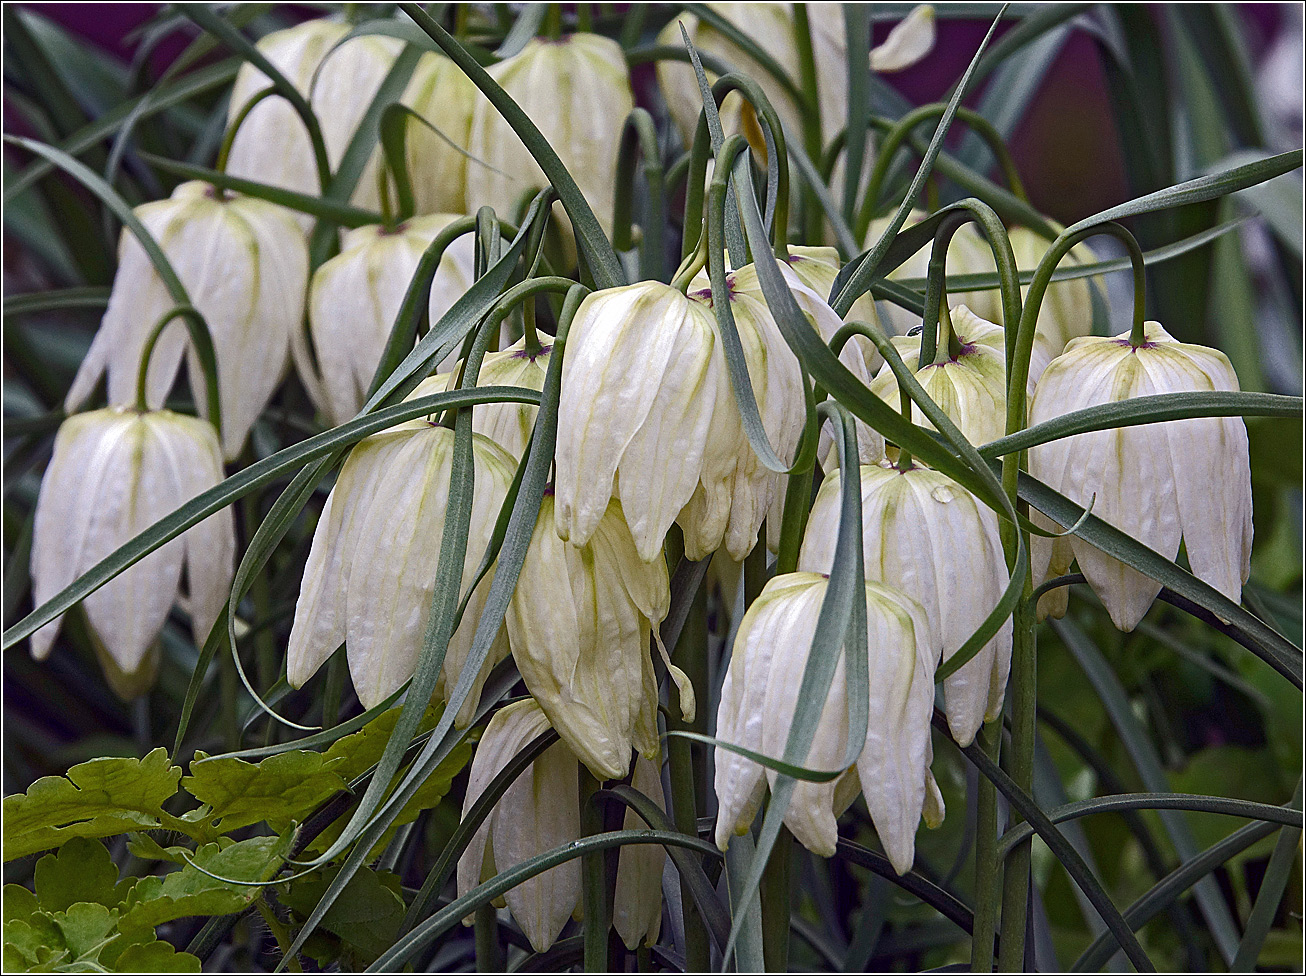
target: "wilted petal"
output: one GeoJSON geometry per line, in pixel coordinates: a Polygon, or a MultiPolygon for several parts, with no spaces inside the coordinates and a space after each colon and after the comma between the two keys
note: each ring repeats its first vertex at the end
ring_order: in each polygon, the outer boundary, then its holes
{"type": "Polygon", "coordinates": [[[929,5],[922,5],[913,9],[908,16],[893,27],[885,41],[870,51],[870,63],[872,70],[882,73],[898,72],[912,66],[924,58],[933,48],[935,41],[935,9],[929,5]]]}

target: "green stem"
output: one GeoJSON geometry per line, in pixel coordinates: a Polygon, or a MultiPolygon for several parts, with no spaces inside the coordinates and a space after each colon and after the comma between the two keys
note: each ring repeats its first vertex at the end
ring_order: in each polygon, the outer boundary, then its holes
{"type": "Polygon", "coordinates": [[[225,173],[228,163],[229,156],[237,133],[255,106],[268,97],[279,94],[275,88],[270,87],[262,90],[249,99],[239,111],[229,126],[224,136],[218,152],[214,168],[218,173],[225,173]]]}
{"type": "Polygon", "coordinates": [[[664,246],[663,232],[666,210],[663,170],[657,135],[652,116],[643,108],[636,108],[628,116],[623,126],[619,147],[614,204],[613,246],[618,250],[629,250],[634,246],[632,220],[636,151],[640,150],[639,160],[646,184],[646,214],[640,225],[640,277],[645,280],[663,280],[664,246]]]}
{"type": "MultiPolygon", "coordinates": [[[[1011,738],[1009,774],[1020,789],[1032,794],[1035,729],[1037,706],[1037,662],[1033,604],[1027,600],[1033,589],[1026,579],[1026,598],[1019,605],[1013,619],[1011,738]]],[[[1013,849],[1006,859],[1003,879],[999,969],[1005,972],[1025,971],[1025,940],[1030,883],[1031,843],[1026,841],[1013,849]]],[[[1011,824],[1019,822],[1020,816],[1013,810],[1011,824]]]]}
{"type": "MultiPolygon", "coordinates": [[[[999,896],[999,865],[996,856],[998,826],[997,819],[997,789],[987,777],[981,775],[978,779],[977,802],[977,830],[975,852],[975,904],[971,948],[971,970],[976,973],[987,973],[992,971],[994,960],[994,940],[996,931],[999,896]]],[[[1001,743],[1001,723],[985,723],[978,732],[977,739],[981,749],[996,763],[999,758],[1001,743]]]]}
{"type": "MultiPolygon", "coordinates": [[[[858,241],[864,240],[874,216],[885,179],[894,156],[917,126],[924,122],[941,117],[947,107],[946,103],[933,103],[916,109],[906,115],[888,130],[880,147],[854,227],[854,233],[858,241]]],[[[1012,156],[996,127],[980,114],[964,106],[958,106],[955,117],[957,121],[965,123],[988,144],[997,159],[1012,193],[1027,204],[1029,200],[1012,156]]]]}
{"type": "MultiPolygon", "coordinates": [[[[822,152],[822,123],[820,111],[819,88],[809,18],[805,4],[795,4],[793,8],[794,32],[797,49],[799,73],[799,86],[804,95],[802,118],[803,144],[809,158],[819,162],[822,152]]],[[[802,198],[803,229],[806,240],[818,240],[821,235],[821,209],[813,189],[804,180],[802,198]]]]}
{"type": "Polygon", "coordinates": [[[786,826],[781,826],[766,866],[759,888],[762,922],[763,959],[767,972],[789,972],[789,940],[791,925],[791,901],[790,866],[793,838],[786,826]]]}
{"type": "Polygon", "coordinates": [[[303,972],[302,966],[296,956],[286,956],[292,941],[288,928],[276,915],[268,903],[265,896],[260,895],[255,901],[255,908],[272,935],[282,956],[286,958],[286,965],[292,972],[303,972]]]}
{"type": "Polygon", "coordinates": [[[196,309],[188,305],[180,305],[165,313],[152,328],[143,345],[136,379],[135,398],[135,408],[143,413],[149,409],[146,394],[149,363],[155,348],[165,328],[176,318],[182,318],[186,324],[194,348],[200,363],[205,385],[205,404],[208,417],[220,437],[222,428],[221,401],[218,383],[218,370],[212,338],[205,319],[196,309]]]}
{"type": "MultiPolygon", "coordinates": [[[[910,423],[913,419],[913,409],[911,397],[905,386],[899,384],[900,410],[904,418],[910,423]]],[[[912,470],[913,466],[911,453],[907,448],[900,446],[897,467],[899,471],[904,472],[912,470]]]]}
{"type": "Polygon", "coordinates": [[[480,973],[496,973],[504,971],[504,958],[498,935],[498,922],[496,910],[490,903],[478,908],[473,916],[476,971],[480,973]]]}
{"type": "Polygon", "coordinates": [[[554,41],[560,40],[562,35],[562,5],[558,3],[550,3],[544,20],[543,29],[545,36],[554,41]]]}
{"type": "MultiPolygon", "coordinates": [[[[701,763],[687,738],[671,736],[668,743],[673,816],[678,832],[697,837],[698,795],[698,775],[701,763]]],[[[706,589],[701,586],[695,596],[675,651],[676,664],[683,669],[692,683],[697,701],[705,704],[707,656],[706,589]]],[[[698,911],[690,885],[682,877],[681,884],[682,907],[685,938],[686,972],[707,972],[710,967],[710,946],[708,928],[698,911]]],[[[668,730],[697,731],[705,725],[706,711],[701,704],[692,724],[681,720],[679,700],[672,702],[667,720],[668,730]]]]}
{"type": "MultiPolygon", "coordinates": [[[[378,128],[385,165],[378,167],[378,175],[383,191],[382,200],[383,206],[388,205],[388,184],[383,173],[388,169],[394,181],[397,210],[397,222],[406,221],[414,215],[416,208],[415,197],[408,165],[407,148],[408,116],[415,115],[410,108],[399,103],[392,103],[381,112],[378,128]]],[[[424,123],[420,116],[415,116],[424,123]]]]}
{"type": "Polygon", "coordinates": [[[687,292],[694,279],[707,263],[709,235],[705,225],[701,230],[695,249],[685,259],[677,270],[671,281],[671,287],[675,288],[683,294],[687,292]]]}
{"type": "Polygon", "coordinates": [[[225,750],[229,752],[239,750],[241,730],[238,711],[241,686],[233,657],[228,653],[219,653],[219,687],[221,720],[225,750]]]}
{"type": "MultiPolygon", "coordinates": [[[[581,870],[582,886],[582,908],[584,923],[584,971],[589,972],[608,972],[608,932],[610,923],[606,893],[605,851],[596,851],[582,856],[581,870]]],[[[581,819],[581,836],[586,837],[602,833],[604,828],[601,812],[593,798],[602,786],[583,763],[578,763],[578,784],[581,819]]]]}

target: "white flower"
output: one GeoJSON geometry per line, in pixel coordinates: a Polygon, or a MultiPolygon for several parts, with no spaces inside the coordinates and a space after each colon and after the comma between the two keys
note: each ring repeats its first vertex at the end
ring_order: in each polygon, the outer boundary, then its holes
{"type": "MultiPolygon", "coordinates": [[[[950,241],[946,257],[946,272],[950,276],[993,272],[995,267],[990,247],[974,223],[966,223],[959,228],[950,241]]],[[[949,305],[954,308],[964,305],[981,318],[993,322],[1002,322],[1002,304],[999,290],[994,289],[974,292],[948,292],[949,305]]],[[[921,316],[888,301],[878,303],[881,319],[894,334],[905,335],[921,325],[921,316]]],[[[932,240],[886,276],[892,281],[926,278],[932,249],[932,240]]],[[[891,214],[871,222],[865,241],[866,248],[873,247],[893,219],[891,214]]],[[[912,210],[904,225],[905,229],[930,216],[922,210],[912,210]]]]}
{"type": "MultiPolygon", "coordinates": [[[[869,647],[869,720],[864,747],[855,764],[857,780],[848,775],[827,783],[798,781],[784,822],[805,847],[823,856],[833,855],[837,842],[836,818],[861,789],[885,852],[900,875],[910,869],[914,856],[914,834],[926,803],[934,672],[941,645],[924,610],[904,593],[882,584],[866,583],[869,647]]],[[[779,759],[784,753],[827,579],[815,573],[793,573],[772,578],[741,621],[721,695],[716,735],[720,739],[779,759]]],[[[775,773],[736,753],[717,749],[715,787],[719,806],[715,842],[724,850],[731,835],[746,832],[775,773]]],[[[846,659],[841,656],[810,752],[802,763],[809,768],[832,770],[844,759],[848,738],[846,659]]],[[[938,813],[931,795],[931,814],[938,813]]]]}
{"type": "MultiPolygon", "coordinates": [[[[1006,413],[1005,339],[1002,328],[980,318],[963,305],[950,311],[953,330],[960,344],[960,355],[949,357],[945,347],[939,346],[939,360],[917,369],[921,335],[893,337],[892,343],[921,386],[973,445],[982,445],[998,438],[1005,432],[1006,413]]],[[[896,409],[901,406],[897,376],[886,366],[880,370],[871,386],[871,391],[896,409]]],[[[913,423],[933,429],[933,425],[925,418],[918,405],[912,403],[913,423]]]]}
{"type": "MultiPolygon", "coordinates": [[[[314,274],[308,301],[309,321],[321,377],[319,381],[305,357],[297,356],[297,364],[311,393],[317,386],[319,405],[334,426],[353,418],[362,404],[420,258],[437,234],[458,217],[447,213],[412,218],[393,229],[370,225],[347,232],[341,253],[320,266],[314,274]]],[[[451,244],[440,261],[432,283],[429,306],[430,322],[437,322],[474,281],[474,243],[470,235],[463,235],[451,244]]]]}
{"type": "MultiPolygon", "coordinates": [[[[477,379],[476,386],[517,386],[542,391],[553,347],[551,336],[540,334],[535,351],[527,351],[524,337],[503,350],[485,355],[477,379]]],[[[533,431],[538,408],[531,404],[511,402],[493,402],[473,406],[473,430],[493,440],[519,461],[523,457],[533,431]]],[[[436,374],[421,383],[406,399],[454,389],[461,378],[460,360],[449,373],[436,374]]]]}
{"type": "MultiPolygon", "coordinates": [[[[130,408],[109,408],[71,416],[60,426],[37,502],[30,559],[34,601],[43,604],[120,546],[224,478],[216,431],[205,421],[163,410],[142,413],[130,408]]],[[[110,682],[126,698],[143,692],[154,681],[149,652],[177,597],[184,560],[195,645],[202,645],[227,599],[233,574],[234,526],[230,509],[223,509],[157,549],[86,597],[83,605],[110,682]]],[[[32,653],[38,660],[47,657],[59,629],[62,616],[32,634],[32,653]]]]}
{"type": "Polygon", "coordinates": [[[474,84],[452,61],[440,54],[429,52],[422,55],[401,100],[429,123],[431,128],[414,119],[409,120],[406,131],[406,157],[417,214],[466,213],[466,169],[480,165],[466,156],[473,112],[477,103],[486,101],[474,84]]]}
{"type": "MultiPolygon", "coordinates": [[[[368,709],[384,700],[414,674],[427,625],[442,541],[455,432],[419,419],[364,439],[349,454],[319,519],[307,561],[288,648],[287,681],[300,688],[344,641],[347,646],[350,671],[359,699],[368,709]]],[[[468,588],[479,566],[517,466],[515,461],[489,439],[473,434],[474,492],[461,587],[468,588]]],[[[457,629],[451,637],[441,674],[440,689],[452,689],[465,664],[491,581],[488,574],[473,592],[457,629]]],[[[509,651],[502,629],[456,719],[461,728],[474,715],[485,676],[509,651]]]]}
{"type": "MultiPolygon", "coordinates": [[[[217,360],[224,458],[231,461],[239,454],[251,427],[271,397],[286,368],[291,343],[300,328],[308,271],[307,245],[302,235],[283,209],[255,198],[223,196],[202,181],[180,184],[169,200],[145,204],[134,211],[168,258],[197,310],[204,316],[212,336],[217,360]]],[[[141,353],[151,330],[176,304],[133,234],[124,228],[120,239],[119,266],[103,321],[66,397],[65,406],[71,413],[87,401],[103,372],[108,374],[108,401],[112,406],[133,403],[141,353]]],[[[189,340],[184,323],[175,320],[165,331],[154,350],[147,377],[146,392],[150,408],[162,406],[189,340]]],[[[192,349],[187,356],[191,388],[201,409],[205,405],[203,372],[192,349]]]]}
{"type": "MultiPolygon", "coordinates": [[[[1029,473],[1083,507],[1096,495],[1092,513],[1167,558],[1176,558],[1182,536],[1193,572],[1236,603],[1249,573],[1252,536],[1252,505],[1247,434],[1241,417],[1186,419],[1078,434],[1029,449],[1029,473]]],[[[1144,342],[1135,349],[1128,336],[1076,338],[1044,372],[1030,405],[1030,426],[1075,410],[1139,396],[1192,391],[1238,391],[1238,380],[1228,359],[1219,350],[1175,341],[1157,322],[1147,322],[1144,342]]],[[[1068,542],[1087,580],[1120,630],[1132,631],[1151,605],[1162,586],[1073,535],[1068,542]]],[[[1034,579],[1042,579],[1054,554],[1048,540],[1033,539],[1034,579]]],[[[1048,520],[1033,512],[1038,523],[1055,529],[1048,520]]]]}
{"type": "MultiPolygon", "coordinates": [[[[519,53],[488,69],[491,76],[534,122],[570,172],[605,231],[611,233],[614,183],[622,124],[635,106],[623,52],[614,40],[590,33],[575,33],[558,40],[532,39],[519,53]]],[[[487,165],[469,164],[466,171],[468,210],[487,204],[507,216],[525,190],[547,186],[548,180],[516,134],[489,101],[481,98],[475,106],[468,147],[471,156],[487,165]]]]}
{"type": "MultiPolygon", "coordinates": [[[[643,283],[595,292],[584,299],[573,321],[568,352],[563,366],[556,453],[556,527],[560,537],[581,546],[590,540],[614,495],[620,500],[641,558],[648,563],[660,557],[665,534],[695,491],[706,465],[725,469],[713,483],[717,504],[728,507],[728,480],[735,458],[714,456],[708,450],[714,426],[713,413],[730,396],[710,307],[656,281],[643,283]]],[[[725,439],[726,451],[736,446],[734,437],[725,439]]]]}
{"type": "MultiPolygon", "coordinates": [[[[814,3],[807,6],[816,74],[823,143],[829,143],[848,122],[848,80],[846,33],[842,4],[814,3]]],[[[690,14],[676,17],[658,36],[658,44],[684,48],[679,26],[682,22],[697,50],[717,57],[759,83],[787,129],[796,135],[802,132],[802,109],[772,75],[713,26],[690,14]]],[[[802,81],[791,3],[710,3],[705,6],[745,32],[783,68],[791,80],[800,85],[802,81]]],[[[902,70],[924,57],[934,45],[934,19],[932,7],[920,6],[894,27],[884,42],[871,51],[869,68],[880,73],[902,70]]],[[[693,67],[683,62],[666,60],[657,62],[657,76],[672,117],[686,145],[692,140],[702,101],[693,67]]],[[[720,112],[725,132],[747,132],[754,119],[742,124],[741,115],[752,116],[735,93],[724,101],[720,112]]],[[[709,71],[708,80],[714,82],[717,76],[709,71]]]]}
{"type": "MultiPolygon", "coordinates": [[[[888,584],[908,594],[923,607],[941,641],[946,661],[974,632],[1000,600],[1008,579],[995,513],[949,477],[919,465],[903,472],[887,461],[861,467],[864,564],[867,578],[888,584]]],[[[1010,619],[970,662],[944,681],[946,709],[953,737],[963,746],[969,744],[982,723],[1000,715],[1010,666],[1012,633],[1010,619]]],[[[798,570],[828,573],[832,570],[839,518],[841,474],[837,471],[824,479],[810,514],[798,563],[798,570]]]]}
{"type": "MultiPolygon", "coordinates": [[[[564,742],[553,743],[518,776],[486,818],[458,862],[457,885],[460,897],[485,880],[549,850],[577,841],[581,837],[577,761],[564,742]]],[[[537,953],[549,948],[579,905],[581,894],[581,860],[575,857],[508,890],[503,899],[537,953]]],[[[633,950],[643,938],[650,944],[658,937],[661,912],[661,877],[666,853],[657,845],[631,845],[621,850],[613,909],[613,923],[626,945],[633,950]]],[[[489,722],[472,761],[463,812],[464,818],[501,769],[528,744],[549,729],[549,722],[536,702],[529,698],[501,708],[489,722]]],[[[658,767],[643,758],[635,763],[632,785],[665,807],[658,767]]],[[[647,827],[637,815],[627,811],[625,827],[630,829],[647,827]]]]}
{"type": "MultiPolygon", "coordinates": [[[[268,34],[257,43],[258,49],[308,101],[318,119],[329,162],[333,171],[339,164],[362,119],[403,46],[399,39],[375,35],[355,37],[333,50],[350,29],[348,24],[315,18],[291,28],[268,34]]],[[[233,141],[227,167],[228,174],[312,195],[321,193],[311,141],[304,124],[289,102],[277,94],[261,100],[249,113],[233,141]]],[[[247,62],[238,71],[229,104],[228,125],[251,99],[272,85],[267,76],[247,62]]],[[[352,198],[357,205],[376,210],[379,206],[376,169],[379,161],[375,155],[359,180],[352,198]]],[[[305,231],[313,222],[305,215],[294,215],[305,231]]]]}
{"type": "MultiPolygon", "coordinates": [[[[572,328],[571,350],[563,367],[557,454],[557,528],[560,536],[578,545],[587,541],[614,495],[620,500],[642,560],[659,559],[664,536],[673,521],[683,526],[688,557],[701,559],[722,545],[738,561],[752,549],[779,479],[762,465],[747,442],[726,369],[707,287],[686,296],[666,284],[645,282],[593,293],[581,305],[572,328]]],[[[763,425],[780,458],[791,459],[801,433],[804,407],[798,365],[770,314],[751,266],[728,275],[729,298],[763,425]]],[[[794,276],[790,285],[806,309],[825,305],[794,276]]],[[[839,319],[825,306],[837,329],[839,319]]]]}
{"type": "Polygon", "coordinates": [[[633,745],[646,757],[656,759],[659,754],[657,731],[657,686],[649,651],[650,637],[668,613],[670,596],[666,563],[660,558],[647,563],[640,559],[617,502],[612,501],[588,543],[578,548],[559,539],[554,529],[554,501],[551,492],[544,499],[506,620],[513,655],[525,684],[572,751],[600,779],[622,779],[628,770],[633,745]]]}

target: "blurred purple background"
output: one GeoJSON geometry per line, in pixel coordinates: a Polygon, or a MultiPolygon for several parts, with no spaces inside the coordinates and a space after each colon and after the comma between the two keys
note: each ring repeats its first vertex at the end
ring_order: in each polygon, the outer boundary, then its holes
{"type": "MultiPolygon", "coordinates": [[[[1096,44],[1081,31],[1073,32],[1012,136],[1011,146],[1034,204],[1064,224],[1128,198],[1118,144],[1096,44]]],[[[935,52],[916,67],[886,79],[915,104],[936,100],[959,78],[988,28],[987,21],[939,18],[935,52]]],[[[130,35],[165,5],[150,3],[23,3],[127,62],[131,60],[137,41],[130,35]]],[[[1289,4],[1239,4],[1236,11],[1244,24],[1255,70],[1289,12],[1289,4]]],[[[187,39],[179,32],[155,49],[150,62],[157,73],[183,49],[187,39]]],[[[319,12],[310,6],[289,4],[281,9],[293,19],[312,17],[319,12]]],[[[886,22],[875,25],[875,41],[882,40],[890,27],[886,22]]],[[[999,27],[998,37],[1016,23],[1010,20],[999,27]]]]}

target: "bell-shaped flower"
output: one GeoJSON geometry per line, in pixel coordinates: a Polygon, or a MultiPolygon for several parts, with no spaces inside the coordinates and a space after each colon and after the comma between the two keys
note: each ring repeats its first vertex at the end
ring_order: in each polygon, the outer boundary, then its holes
{"type": "MultiPolygon", "coordinates": [[[[941,341],[936,361],[919,368],[920,335],[894,337],[892,343],[925,391],[972,444],[982,445],[1003,435],[1006,419],[1005,339],[1001,328],[979,317],[963,305],[951,310],[952,329],[959,346],[959,353],[953,357],[941,341]]],[[[896,408],[900,405],[899,387],[895,374],[887,366],[882,368],[871,385],[872,392],[896,408]]],[[[918,405],[913,403],[913,423],[933,429],[933,425],[925,418],[918,405]]]]}
{"type": "MultiPolygon", "coordinates": [[[[205,421],[164,410],[141,412],[131,408],[110,408],[72,415],[60,426],[37,501],[30,557],[34,603],[41,605],[123,544],[224,478],[222,456],[215,429],[205,421]]],[[[151,686],[158,657],[150,652],[177,596],[184,562],[193,637],[197,646],[202,645],[228,597],[233,574],[234,526],[230,509],[221,510],[149,554],[86,597],[83,605],[108,681],[122,697],[133,697],[151,686]]],[[[33,633],[31,649],[37,660],[47,657],[60,626],[61,616],[33,633]]]]}
{"type": "MultiPolygon", "coordinates": [[[[936,813],[936,798],[927,787],[935,670],[941,647],[928,615],[914,600],[892,587],[868,581],[866,588],[868,629],[869,709],[864,748],[855,761],[856,779],[849,775],[825,783],[798,780],[784,820],[797,839],[816,854],[831,857],[837,844],[837,818],[861,789],[887,857],[900,874],[909,870],[913,862],[915,832],[930,792],[931,814],[936,813]]],[[[741,621],[721,694],[716,734],[719,739],[778,759],[784,755],[828,577],[802,572],[772,577],[741,621]]],[[[731,835],[747,831],[761,803],[768,782],[774,784],[776,773],[732,751],[716,750],[715,790],[719,806],[715,842],[724,850],[731,835]]],[[[840,657],[810,750],[802,764],[811,769],[836,770],[844,759],[849,740],[847,658],[840,657]]]]}
{"type": "MultiPolygon", "coordinates": [[[[995,513],[949,477],[919,465],[904,471],[885,461],[861,467],[864,566],[868,578],[900,589],[921,605],[942,641],[945,661],[971,636],[1001,599],[1008,577],[995,513]]],[[[1000,715],[1010,666],[1012,633],[1010,619],[971,661],[943,681],[946,710],[954,739],[964,746],[970,744],[981,724],[1000,715]]],[[[799,571],[830,573],[832,569],[839,522],[841,474],[835,471],[824,480],[811,510],[798,562],[799,571]]]]}
{"type": "MultiPolygon", "coordinates": [[[[141,205],[134,211],[168,258],[195,308],[205,317],[215,347],[222,418],[223,457],[232,461],[239,453],[254,422],[269,401],[286,368],[292,341],[302,338],[299,332],[308,275],[308,254],[304,237],[284,209],[255,198],[224,195],[202,181],[180,184],[170,199],[141,205]]],[[[71,413],[87,401],[102,374],[107,372],[109,404],[132,404],[142,351],[152,329],[176,304],[135,236],[124,227],[119,245],[119,265],[104,318],[67,394],[65,406],[71,413]]],[[[183,352],[187,352],[189,380],[197,402],[204,408],[204,374],[181,321],[170,323],[154,348],[147,375],[146,394],[149,407],[160,407],[173,383],[183,352]]]]}
{"type": "MultiPolygon", "coordinates": [[[[521,773],[500,798],[466,848],[456,867],[458,894],[462,896],[482,882],[550,850],[578,841],[582,837],[578,789],[578,763],[565,741],[552,744],[521,773]]],[[[504,901],[536,952],[546,951],[579,907],[581,896],[581,861],[574,857],[506,891],[504,901]]],[[[613,924],[625,944],[633,951],[642,940],[651,945],[658,936],[661,918],[661,879],[666,853],[657,845],[630,845],[621,849],[613,907],[613,924]]],[[[507,763],[550,727],[548,719],[535,700],[528,698],[498,710],[488,724],[472,760],[463,812],[464,817],[507,763]]],[[[644,758],[636,761],[631,784],[660,806],[665,807],[658,766],[644,758]]],[[[628,830],[647,826],[637,815],[627,811],[625,825],[628,830]]]]}
{"type": "Polygon", "coordinates": [[[670,595],[667,569],[664,560],[641,561],[617,501],[611,501],[595,532],[583,547],[560,541],[554,529],[554,501],[551,491],[545,497],[506,620],[512,653],[525,684],[563,740],[598,779],[622,779],[629,768],[632,746],[651,760],[659,756],[657,729],[657,685],[649,652],[650,638],[668,612],[670,595]]]}
{"type": "MultiPolygon", "coordinates": [[[[622,124],[635,106],[622,47],[611,39],[591,33],[575,33],[556,40],[532,39],[519,53],[488,69],[491,76],[534,122],[570,172],[606,233],[612,232],[613,190],[622,124]]],[[[479,99],[475,107],[469,138],[468,153],[485,166],[471,161],[466,169],[468,211],[487,204],[507,215],[525,191],[546,186],[549,181],[510,125],[486,99],[479,99]]]]}
{"type": "MultiPolygon", "coordinates": [[[[1240,416],[1178,420],[1077,434],[1029,449],[1029,473],[1083,507],[1095,497],[1092,513],[1168,559],[1176,558],[1182,536],[1193,573],[1237,604],[1250,570],[1252,503],[1247,432],[1240,416]]],[[[1197,391],[1238,391],[1238,380],[1226,355],[1215,349],[1176,341],[1156,322],[1146,322],[1143,342],[1135,348],[1129,336],[1076,338],[1045,371],[1030,402],[1029,421],[1032,426],[1076,410],[1140,396],[1197,391]]],[[[1081,569],[1118,628],[1129,632],[1139,623],[1162,586],[1074,535],[1068,540],[1081,569]]],[[[1048,540],[1035,538],[1033,549],[1035,579],[1043,577],[1054,554],[1048,540]]]]}
{"type": "MultiPolygon", "coordinates": [[[[327,500],[315,531],[296,608],[287,657],[287,679],[293,688],[302,686],[344,641],[355,691],[365,708],[373,707],[399,688],[416,669],[428,621],[443,538],[455,432],[425,420],[415,420],[364,439],[351,451],[327,500]]],[[[490,439],[473,434],[474,487],[468,540],[462,566],[461,587],[465,591],[474,579],[518,464],[490,439]]],[[[491,582],[488,574],[472,593],[459,625],[450,639],[437,691],[453,689],[464,667],[491,582]]],[[[477,706],[483,681],[494,665],[508,655],[506,633],[501,630],[456,718],[460,728],[470,721],[477,706]]]]}
{"type": "MultiPolygon", "coordinates": [[[[990,273],[995,269],[990,247],[974,223],[966,223],[959,228],[950,241],[946,257],[946,271],[949,276],[990,273]]],[[[950,289],[948,293],[949,305],[954,308],[964,305],[984,320],[1001,323],[1002,319],[1001,293],[996,289],[970,292],[957,292],[950,289]]],[[[878,305],[881,320],[894,334],[905,335],[921,325],[921,316],[888,301],[880,301],[878,305]]],[[[892,281],[927,278],[933,242],[927,242],[922,248],[886,276],[892,281]]],[[[891,214],[871,222],[865,241],[866,248],[873,247],[893,219],[891,214]]],[[[921,210],[911,210],[903,229],[925,219],[929,215],[921,210]]]]}
{"type": "MultiPolygon", "coordinates": [[[[256,47],[308,102],[317,117],[331,170],[337,168],[357,129],[403,46],[399,39],[377,35],[357,36],[335,47],[350,32],[349,24],[318,18],[262,37],[256,47]]],[[[250,110],[233,141],[227,165],[227,173],[314,196],[322,192],[310,137],[299,115],[287,100],[275,94],[264,98],[250,110]]],[[[253,97],[273,86],[267,76],[247,61],[238,71],[229,103],[228,121],[230,125],[253,97]]],[[[375,155],[357,183],[353,198],[356,204],[373,210],[380,208],[376,168],[380,162],[375,155]]],[[[311,217],[295,214],[302,229],[311,228],[311,217]]]]}
{"type": "MultiPolygon", "coordinates": [[[[848,79],[846,33],[842,5],[821,3],[807,6],[820,112],[822,142],[827,144],[848,124],[848,79]]],[[[675,18],[658,36],[658,44],[683,49],[681,22],[698,52],[715,56],[759,83],[787,130],[795,134],[803,132],[802,108],[774,76],[712,24],[689,13],[675,18]]],[[[783,68],[793,82],[802,82],[802,71],[791,3],[750,4],[717,2],[704,5],[742,31],[783,68]]],[[[934,43],[934,9],[921,5],[895,26],[883,43],[871,51],[869,68],[885,73],[906,69],[928,54],[934,43]]],[[[693,67],[683,62],[664,60],[657,62],[657,77],[672,117],[686,145],[692,140],[703,102],[693,67]]],[[[742,132],[759,142],[755,148],[761,151],[761,133],[751,110],[733,93],[724,100],[720,112],[725,133],[742,132]]],[[[709,82],[718,77],[709,71],[709,82]]]]}
{"type": "MultiPolygon", "coordinates": [[[[308,388],[331,423],[338,426],[355,416],[363,401],[419,261],[432,240],[457,216],[437,214],[412,218],[392,229],[377,225],[357,228],[345,234],[341,253],[322,264],[313,275],[308,302],[309,324],[317,359],[315,371],[300,347],[296,347],[296,364],[308,388]]],[[[474,243],[470,235],[462,235],[447,248],[434,274],[429,301],[430,322],[437,322],[474,282],[474,243]]]]}
{"type": "MultiPolygon", "coordinates": [[[[541,334],[533,350],[527,350],[525,336],[501,351],[486,354],[478,375],[477,386],[517,386],[542,391],[553,347],[551,336],[541,334]]],[[[524,455],[533,431],[538,408],[531,404],[511,402],[492,402],[473,406],[473,430],[493,440],[519,461],[524,455]]],[[[461,376],[460,364],[456,363],[449,373],[436,374],[418,386],[408,398],[454,389],[461,376]]]]}
{"type": "Polygon", "coordinates": [[[416,214],[468,213],[466,201],[466,176],[468,167],[480,165],[469,159],[466,152],[475,105],[485,100],[473,82],[449,59],[438,53],[428,52],[422,55],[401,100],[426,122],[409,119],[405,135],[405,154],[413,191],[416,214]]]}

